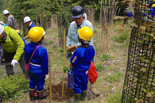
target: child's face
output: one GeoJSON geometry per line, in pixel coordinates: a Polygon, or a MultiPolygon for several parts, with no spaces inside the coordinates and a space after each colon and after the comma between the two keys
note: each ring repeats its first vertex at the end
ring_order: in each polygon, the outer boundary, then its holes
{"type": "Polygon", "coordinates": [[[41,41],[41,42],[44,41],[44,36],[42,36],[41,41]]]}

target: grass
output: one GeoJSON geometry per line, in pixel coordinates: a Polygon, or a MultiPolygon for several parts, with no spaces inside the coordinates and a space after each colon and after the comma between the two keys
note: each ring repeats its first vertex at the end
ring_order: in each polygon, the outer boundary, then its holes
{"type": "MultiPolygon", "coordinates": [[[[120,22],[118,22],[113,25],[113,27],[109,27],[108,34],[105,36],[103,33],[102,38],[99,38],[101,30],[96,27],[94,27],[94,46],[96,54],[94,60],[95,65],[98,71],[98,78],[96,82],[96,88],[101,92],[101,96],[91,100],[83,102],[84,103],[88,103],[86,102],[93,103],[120,103],[121,101],[121,95],[125,72],[127,59],[127,53],[129,41],[130,33],[130,28],[126,26],[127,27],[123,27],[119,26],[120,22]],[[121,32],[120,34],[120,30],[124,30],[121,32]]],[[[66,78],[67,72],[69,68],[70,61],[65,59],[65,64],[63,65],[64,58],[65,58],[63,54],[63,48],[59,46],[58,37],[58,30],[52,30],[50,27],[46,32],[45,39],[46,45],[42,45],[46,48],[47,48],[48,52],[51,52],[51,58],[50,56],[51,62],[52,83],[53,84],[58,84],[62,81],[63,77],[62,78],[62,73],[64,70],[64,75],[66,78]]],[[[5,100],[5,102],[9,102],[14,101],[12,102],[28,101],[29,100],[28,93],[24,93],[21,89],[21,91],[19,91],[19,96],[15,98],[12,99],[14,100],[5,100]],[[20,95],[22,92],[24,94],[20,95]]],[[[18,65],[16,65],[14,69],[16,74],[21,73],[22,73],[18,63],[18,65]]],[[[0,74],[4,76],[6,76],[4,66],[0,66],[0,74]]],[[[45,86],[46,89],[48,89],[49,83],[49,81],[46,81],[45,86]]],[[[46,100],[49,102],[49,95],[46,100]]],[[[88,89],[90,89],[90,85],[88,83],[88,89]]],[[[54,99],[52,103],[57,103],[54,99]]],[[[63,102],[59,102],[59,103],[63,103],[67,101],[61,101],[63,102]]],[[[25,41],[30,42],[28,38],[27,40],[25,41]]],[[[28,92],[28,87],[27,90],[28,92]]]]}
{"type": "Polygon", "coordinates": [[[115,71],[115,72],[111,74],[110,72],[107,76],[106,75],[104,79],[108,82],[110,83],[119,82],[124,75],[122,75],[124,74],[118,71],[115,71]]]}

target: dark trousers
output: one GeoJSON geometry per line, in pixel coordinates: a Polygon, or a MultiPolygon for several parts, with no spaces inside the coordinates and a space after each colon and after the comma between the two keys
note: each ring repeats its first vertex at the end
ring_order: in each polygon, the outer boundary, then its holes
{"type": "MultiPolygon", "coordinates": [[[[11,53],[9,53],[4,50],[3,49],[4,53],[3,51],[3,56],[5,60],[5,62],[11,62],[15,54],[15,52],[11,53]]],[[[26,65],[24,57],[24,53],[23,53],[20,58],[19,61],[18,61],[23,72],[25,75],[25,67],[26,65]]],[[[6,65],[5,67],[7,75],[9,76],[10,75],[14,75],[14,73],[13,66],[11,65],[6,65]]]]}

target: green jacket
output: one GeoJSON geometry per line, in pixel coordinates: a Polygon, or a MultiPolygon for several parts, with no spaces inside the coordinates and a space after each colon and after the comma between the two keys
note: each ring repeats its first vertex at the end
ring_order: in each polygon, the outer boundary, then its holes
{"type": "Polygon", "coordinates": [[[13,29],[7,26],[4,26],[4,32],[5,32],[7,37],[5,41],[6,42],[1,44],[6,52],[11,53],[16,52],[16,53],[13,58],[18,61],[23,53],[24,51],[24,43],[22,39],[17,32],[13,29]]]}

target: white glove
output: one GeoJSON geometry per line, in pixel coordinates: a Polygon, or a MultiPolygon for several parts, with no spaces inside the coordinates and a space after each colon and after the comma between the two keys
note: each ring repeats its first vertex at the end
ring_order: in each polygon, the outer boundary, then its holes
{"type": "Polygon", "coordinates": [[[49,79],[49,74],[46,74],[45,76],[45,80],[49,79]]]}
{"type": "Polygon", "coordinates": [[[0,23],[1,25],[4,24],[1,20],[0,23]]]}
{"type": "Polygon", "coordinates": [[[14,59],[11,61],[11,65],[14,67],[17,62],[18,64],[18,61],[14,59]]]}

